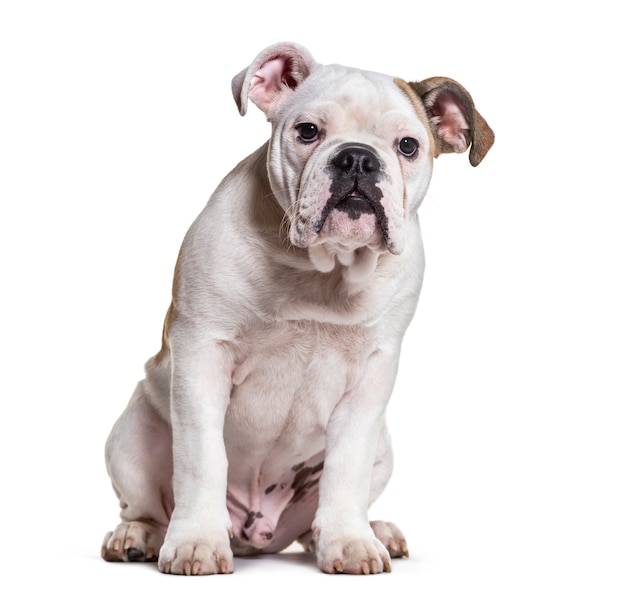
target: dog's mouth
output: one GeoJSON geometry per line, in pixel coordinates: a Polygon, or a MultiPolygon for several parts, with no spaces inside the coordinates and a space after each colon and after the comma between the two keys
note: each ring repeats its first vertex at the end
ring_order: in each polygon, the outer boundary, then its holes
{"type": "Polygon", "coordinates": [[[366,196],[356,189],[339,200],[333,208],[346,213],[351,219],[356,220],[364,214],[376,214],[375,210],[367,196],[366,196]]]}
{"type": "Polygon", "coordinates": [[[314,228],[317,234],[321,233],[328,219],[334,211],[346,214],[351,222],[355,223],[363,216],[375,216],[379,228],[384,241],[387,245],[389,240],[388,220],[381,202],[382,192],[378,187],[371,185],[370,191],[365,191],[360,187],[358,178],[353,181],[346,193],[346,188],[336,188],[341,185],[336,185],[331,196],[326,203],[314,228]]]}

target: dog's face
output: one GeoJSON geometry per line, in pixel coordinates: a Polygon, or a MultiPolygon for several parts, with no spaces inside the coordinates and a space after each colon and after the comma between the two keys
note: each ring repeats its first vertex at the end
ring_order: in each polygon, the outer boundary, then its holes
{"type": "Polygon", "coordinates": [[[426,127],[418,118],[409,100],[389,77],[336,66],[319,68],[281,103],[272,117],[273,131],[269,155],[269,173],[273,190],[289,218],[291,243],[299,247],[311,247],[325,243],[347,251],[366,246],[376,251],[403,252],[407,216],[415,210],[423,197],[431,177],[430,141],[426,127]]]}
{"type": "Polygon", "coordinates": [[[285,212],[291,241],[297,247],[307,248],[316,267],[324,272],[334,268],[335,256],[348,255],[365,246],[375,253],[388,252],[400,255],[406,243],[407,225],[425,195],[431,178],[433,158],[443,151],[465,151],[473,143],[470,159],[475,166],[493,143],[493,134],[476,111],[469,95],[460,85],[448,79],[430,79],[421,83],[410,84],[390,76],[335,65],[323,66],[316,63],[304,48],[291,44],[280,44],[263,51],[249,67],[233,79],[233,92],[241,112],[245,114],[248,97],[263,111],[272,124],[268,168],[272,190],[285,212]]]}

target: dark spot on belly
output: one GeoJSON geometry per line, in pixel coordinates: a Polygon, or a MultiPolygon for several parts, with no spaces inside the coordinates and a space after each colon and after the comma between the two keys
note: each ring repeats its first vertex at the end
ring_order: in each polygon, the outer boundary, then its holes
{"type": "Polygon", "coordinates": [[[311,470],[311,474],[314,474],[322,470],[324,463],[322,460],[318,465],[314,466],[311,470]]]}
{"type": "Polygon", "coordinates": [[[260,512],[249,511],[246,520],[244,524],[244,528],[248,528],[253,524],[256,519],[259,519],[264,517],[264,515],[260,512]]]}
{"type": "Polygon", "coordinates": [[[319,483],[319,476],[313,479],[311,477],[320,473],[323,467],[323,461],[312,467],[303,467],[299,468],[295,476],[291,488],[295,491],[289,503],[295,503],[304,498],[308,491],[310,489],[319,483]]]}
{"type": "Polygon", "coordinates": [[[291,499],[289,503],[296,503],[301,500],[307,495],[308,491],[319,483],[319,479],[315,479],[306,483],[297,489],[291,499]]]}
{"type": "Polygon", "coordinates": [[[300,470],[304,467],[305,463],[306,462],[302,462],[298,464],[293,466],[292,469],[295,472],[300,470]]]}
{"type": "Polygon", "coordinates": [[[271,493],[276,487],[277,485],[275,484],[273,484],[266,488],[265,493],[267,495],[271,493]]]}
{"type": "Polygon", "coordinates": [[[252,525],[256,518],[256,516],[254,512],[249,512],[246,520],[244,524],[244,528],[246,529],[250,527],[252,525]]]}
{"type": "Polygon", "coordinates": [[[309,476],[312,469],[308,467],[299,470],[296,474],[292,483],[291,488],[297,491],[305,482],[309,476]]]}

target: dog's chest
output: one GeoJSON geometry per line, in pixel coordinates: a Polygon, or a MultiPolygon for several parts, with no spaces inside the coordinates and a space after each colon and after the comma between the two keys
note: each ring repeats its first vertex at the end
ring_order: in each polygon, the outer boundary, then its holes
{"type": "Polygon", "coordinates": [[[264,450],[269,446],[279,446],[298,452],[301,444],[316,442],[322,445],[324,432],[330,415],[338,400],[358,383],[373,349],[373,335],[370,329],[359,326],[322,325],[310,322],[281,322],[248,330],[231,346],[235,363],[232,377],[233,387],[226,423],[238,437],[238,442],[264,450]]]}
{"type": "Polygon", "coordinates": [[[233,373],[233,389],[225,424],[225,440],[229,463],[229,503],[235,526],[252,535],[263,524],[276,522],[285,507],[302,501],[316,489],[323,465],[326,428],[332,412],[338,401],[357,385],[372,349],[372,339],[368,330],[349,326],[325,326],[309,323],[287,322],[248,331],[231,346],[236,363],[233,373]],[[262,523],[252,517],[263,515],[262,523]]]}

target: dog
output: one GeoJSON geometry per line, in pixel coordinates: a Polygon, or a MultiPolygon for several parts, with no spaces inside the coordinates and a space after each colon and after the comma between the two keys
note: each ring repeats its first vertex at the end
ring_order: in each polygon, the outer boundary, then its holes
{"type": "Polygon", "coordinates": [[[106,561],[156,561],[163,573],[198,575],[234,572],[233,556],[279,552],[297,540],[314,553],[319,568],[326,573],[371,574],[391,570],[390,558],[408,556],[406,540],[395,524],[368,520],[368,508],[384,489],[392,472],[392,449],[384,414],[395,380],[403,336],[414,314],[425,267],[417,210],[428,189],[434,159],[442,153],[467,151],[471,165],[478,166],[494,142],[494,133],[476,109],[469,93],[458,83],[442,76],[418,82],[342,66],[318,64],[306,48],[290,42],[267,47],[232,82],[232,93],[242,116],[250,100],[263,111],[272,127],[269,141],[238,164],[222,181],[184,239],[175,270],[171,305],[166,315],[160,351],[146,363],[146,374],[107,438],[106,466],[121,507],[121,523],[103,539],[102,556],[106,561]]]}

